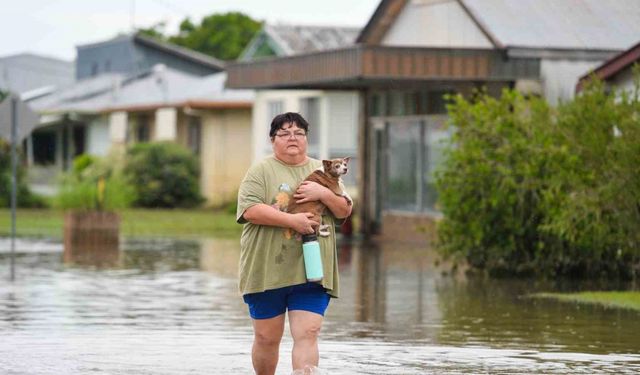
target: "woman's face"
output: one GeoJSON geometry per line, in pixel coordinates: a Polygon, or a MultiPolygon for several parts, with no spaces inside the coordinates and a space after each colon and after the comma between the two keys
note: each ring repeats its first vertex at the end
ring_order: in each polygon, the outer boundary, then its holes
{"type": "Polygon", "coordinates": [[[305,130],[298,127],[296,123],[285,123],[281,129],[277,130],[275,135],[272,140],[272,145],[275,156],[281,159],[285,158],[289,159],[306,158],[307,148],[307,138],[305,130]]]}

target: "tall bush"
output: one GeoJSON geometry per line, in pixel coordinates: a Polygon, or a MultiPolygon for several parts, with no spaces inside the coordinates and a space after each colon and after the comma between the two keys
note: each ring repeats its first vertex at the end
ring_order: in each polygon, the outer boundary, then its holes
{"type": "Polygon", "coordinates": [[[549,180],[549,188],[545,193],[545,209],[548,217],[542,229],[560,238],[568,245],[561,263],[562,273],[581,274],[614,274],[629,278],[640,274],[640,109],[638,77],[637,73],[634,91],[617,93],[606,89],[602,82],[594,81],[573,101],[559,106],[556,120],[558,129],[557,142],[563,146],[566,157],[562,159],[563,163],[556,164],[549,180]]]}
{"type": "MultiPolygon", "coordinates": [[[[10,143],[0,138],[0,207],[9,207],[11,204],[11,182],[12,178],[11,153],[11,148],[10,143]]],[[[22,164],[18,161],[16,188],[17,207],[45,207],[45,202],[43,198],[31,192],[25,180],[26,171],[22,164]]],[[[21,154],[17,156],[21,159],[21,154]]]]}
{"type": "Polygon", "coordinates": [[[137,192],[136,205],[144,207],[193,207],[203,202],[203,198],[199,191],[199,164],[197,158],[185,148],[176,144],[168,142],[159,142],[157,143],[142,143],[134,145],[127,153],[127,159],[125,173],[133,183],[137,192]]]}
{"type": "Polygon", "coordinates": [[[106,158],[101,158],[88,155],[80,155],[74,159],[73,168],[60,177],[58,192],[53,202],[56,207],[67,209],[109,211],[126,208],[131,206],[136,197],[134,188],[122,173],[121,163],[114,154],[106,158]]]}
{"type": "Polygon", "coordinates": [[[639,272],[640,184],[640,121],[637,95],[624,94],[619,96],[606,91],[602,84],[594,83],[573,101],[565,103],[554,109],[538,98],[526,98],[513,90],[505,90],[499,99],[480,94],[471,99],[454,96],[448,108],[455,130],[443,167],[436,176],[444,218],[439,225],[440,248],[444,253],[462,256],[475,268],[484,269],[495,275],[544,273],[551,275],[587,276],[595,274],[631,277],[639,272]]]}

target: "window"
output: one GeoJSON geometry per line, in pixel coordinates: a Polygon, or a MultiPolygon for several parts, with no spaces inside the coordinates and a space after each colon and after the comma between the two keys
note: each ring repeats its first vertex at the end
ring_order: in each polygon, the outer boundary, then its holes
{"type": "MultiPolygon", "coordinates": [[[[415,212],[438,211],[437,202],[437,191],[435,187],[435,172],[442,161],[445,146],[444,141],[450,137],[449,131],[445,129],[446,116],[427,116],[418,120],[399,119],[390,121],[386,124],[386,152],[381,153],[385,160],[383,164],[385,181],[380,182],[382,188],[385,192],[385,209],[415,212]]],[[[380,147],[385,147],[381,143],[380,147]]]]}
{"type": "Polygon", "coordinates": [[[390,93],[387,97],[388,103],[388,107],[387,105],[388,110],[386,115],[391,116],[403,116],[406,114],[405,101],[405,97],[402,92],[395,91],[390,93]]]}
{"type": "Polygon", "coordinates": [[[309,124],[309,129],[307,138],[308,144],[308,153],[310,157],[319,158],[319,152],[320,128],[321,125],[320,112],[320,99],[317,97],[310,97],[306,98],[302,98],[300,104],[300,114],[306,119],[309,124]]]}
{"type": "Polygon", "coordinates": [[[417,195],[419,187],[418,177],[421,164],[420,159],[420,149],[421,123],[414,121],[404,121],[396,123],[391,123],[387,125],[388,144],[387,161],[386,165],[387,173],[387,208],[405,211],[418,211],[417,195]]]}
{"type": "Polygon", "coordinates": [[[382,92],[378,92],[380,93],[375,93],[371,95],[370,105],[370,109],[371,115],[376,117],[381,116],[386,116],[386,93],[382,92]]]}
{"type": "Polygon", "coordinates": [[[429,100],[428,113],[433,114],[443,114],[447,113],[445,95],[450,93],[450,91],[440,90],[442,91],[435,91],[429,92],[429,100]]]}
{"type": "Polygon", "coordinates": [[[200,117],[194,116],[190,116],[188,122],[188,126],[187,143],[190,150],[196,155],[200,155],[201,143],[201,121],[200,117]]]}
{"type": "Polygon", "coordinates": [[[33,155],[33,162],[37,165],[48,165],[55,164],[56,157],[55,153],[56,141],[56,134],[52,131],[39,131],[33,133],[32,137],[33,155]]]}
{"type": "Polygon", "coordinates": [[[450,131],[445,128],[447,116],[430,116],[427,121],[425,129],[425,135],[423,139],[423,146],[425,162],[425,168],[423,168],[422,210],[428,210],[439,211],[437,204],[437,190],[435,186],[435,173],[437,169],[443,161],[443,157],[445,149],[445,143],[451,136],[450,131]]]}
{"type": "Polygon", "coordinates": [[[135,129],[136,133],[136,142],[148,142],[150,139],[150,135],[149,114],[141,114],[137,116],[137,121],[135,129]]]}
{"type": "Polygon", "coordinates": [[[371,116],[376,117],[399,116],[425,115],[430,114],[442,114],[447,113],[445,95],[454,92],[450,90],[427,90],[423,89],[414,91],[388,91],[372,93],[369,97],[369,103],[371,116]]]}

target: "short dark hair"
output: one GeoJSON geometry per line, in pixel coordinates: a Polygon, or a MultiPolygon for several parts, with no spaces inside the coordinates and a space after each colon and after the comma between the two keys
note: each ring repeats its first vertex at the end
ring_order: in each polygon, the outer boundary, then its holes
{"type": "Polygon", "coordinates": [[[307,134],[309,125],[307,121],[298,113],[292,112],[285,112],[287,113],[280,114],[274,117],[271,123],[269,135],[272,139],[278,130],[282,129],[283,125],[289,123],[295,123],[297,127],[303,129],[307,134]]]}

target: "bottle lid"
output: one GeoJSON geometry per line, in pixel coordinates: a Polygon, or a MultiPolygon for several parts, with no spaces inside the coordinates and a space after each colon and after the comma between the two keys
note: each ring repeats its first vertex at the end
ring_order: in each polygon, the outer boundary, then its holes
{"type": "Polygon", "coordinates": [[[306,234],[308,235],[303,235],[302,238],[303,243],[315,241],[317,241],[317,236],[314,234],[306,234]]]}

